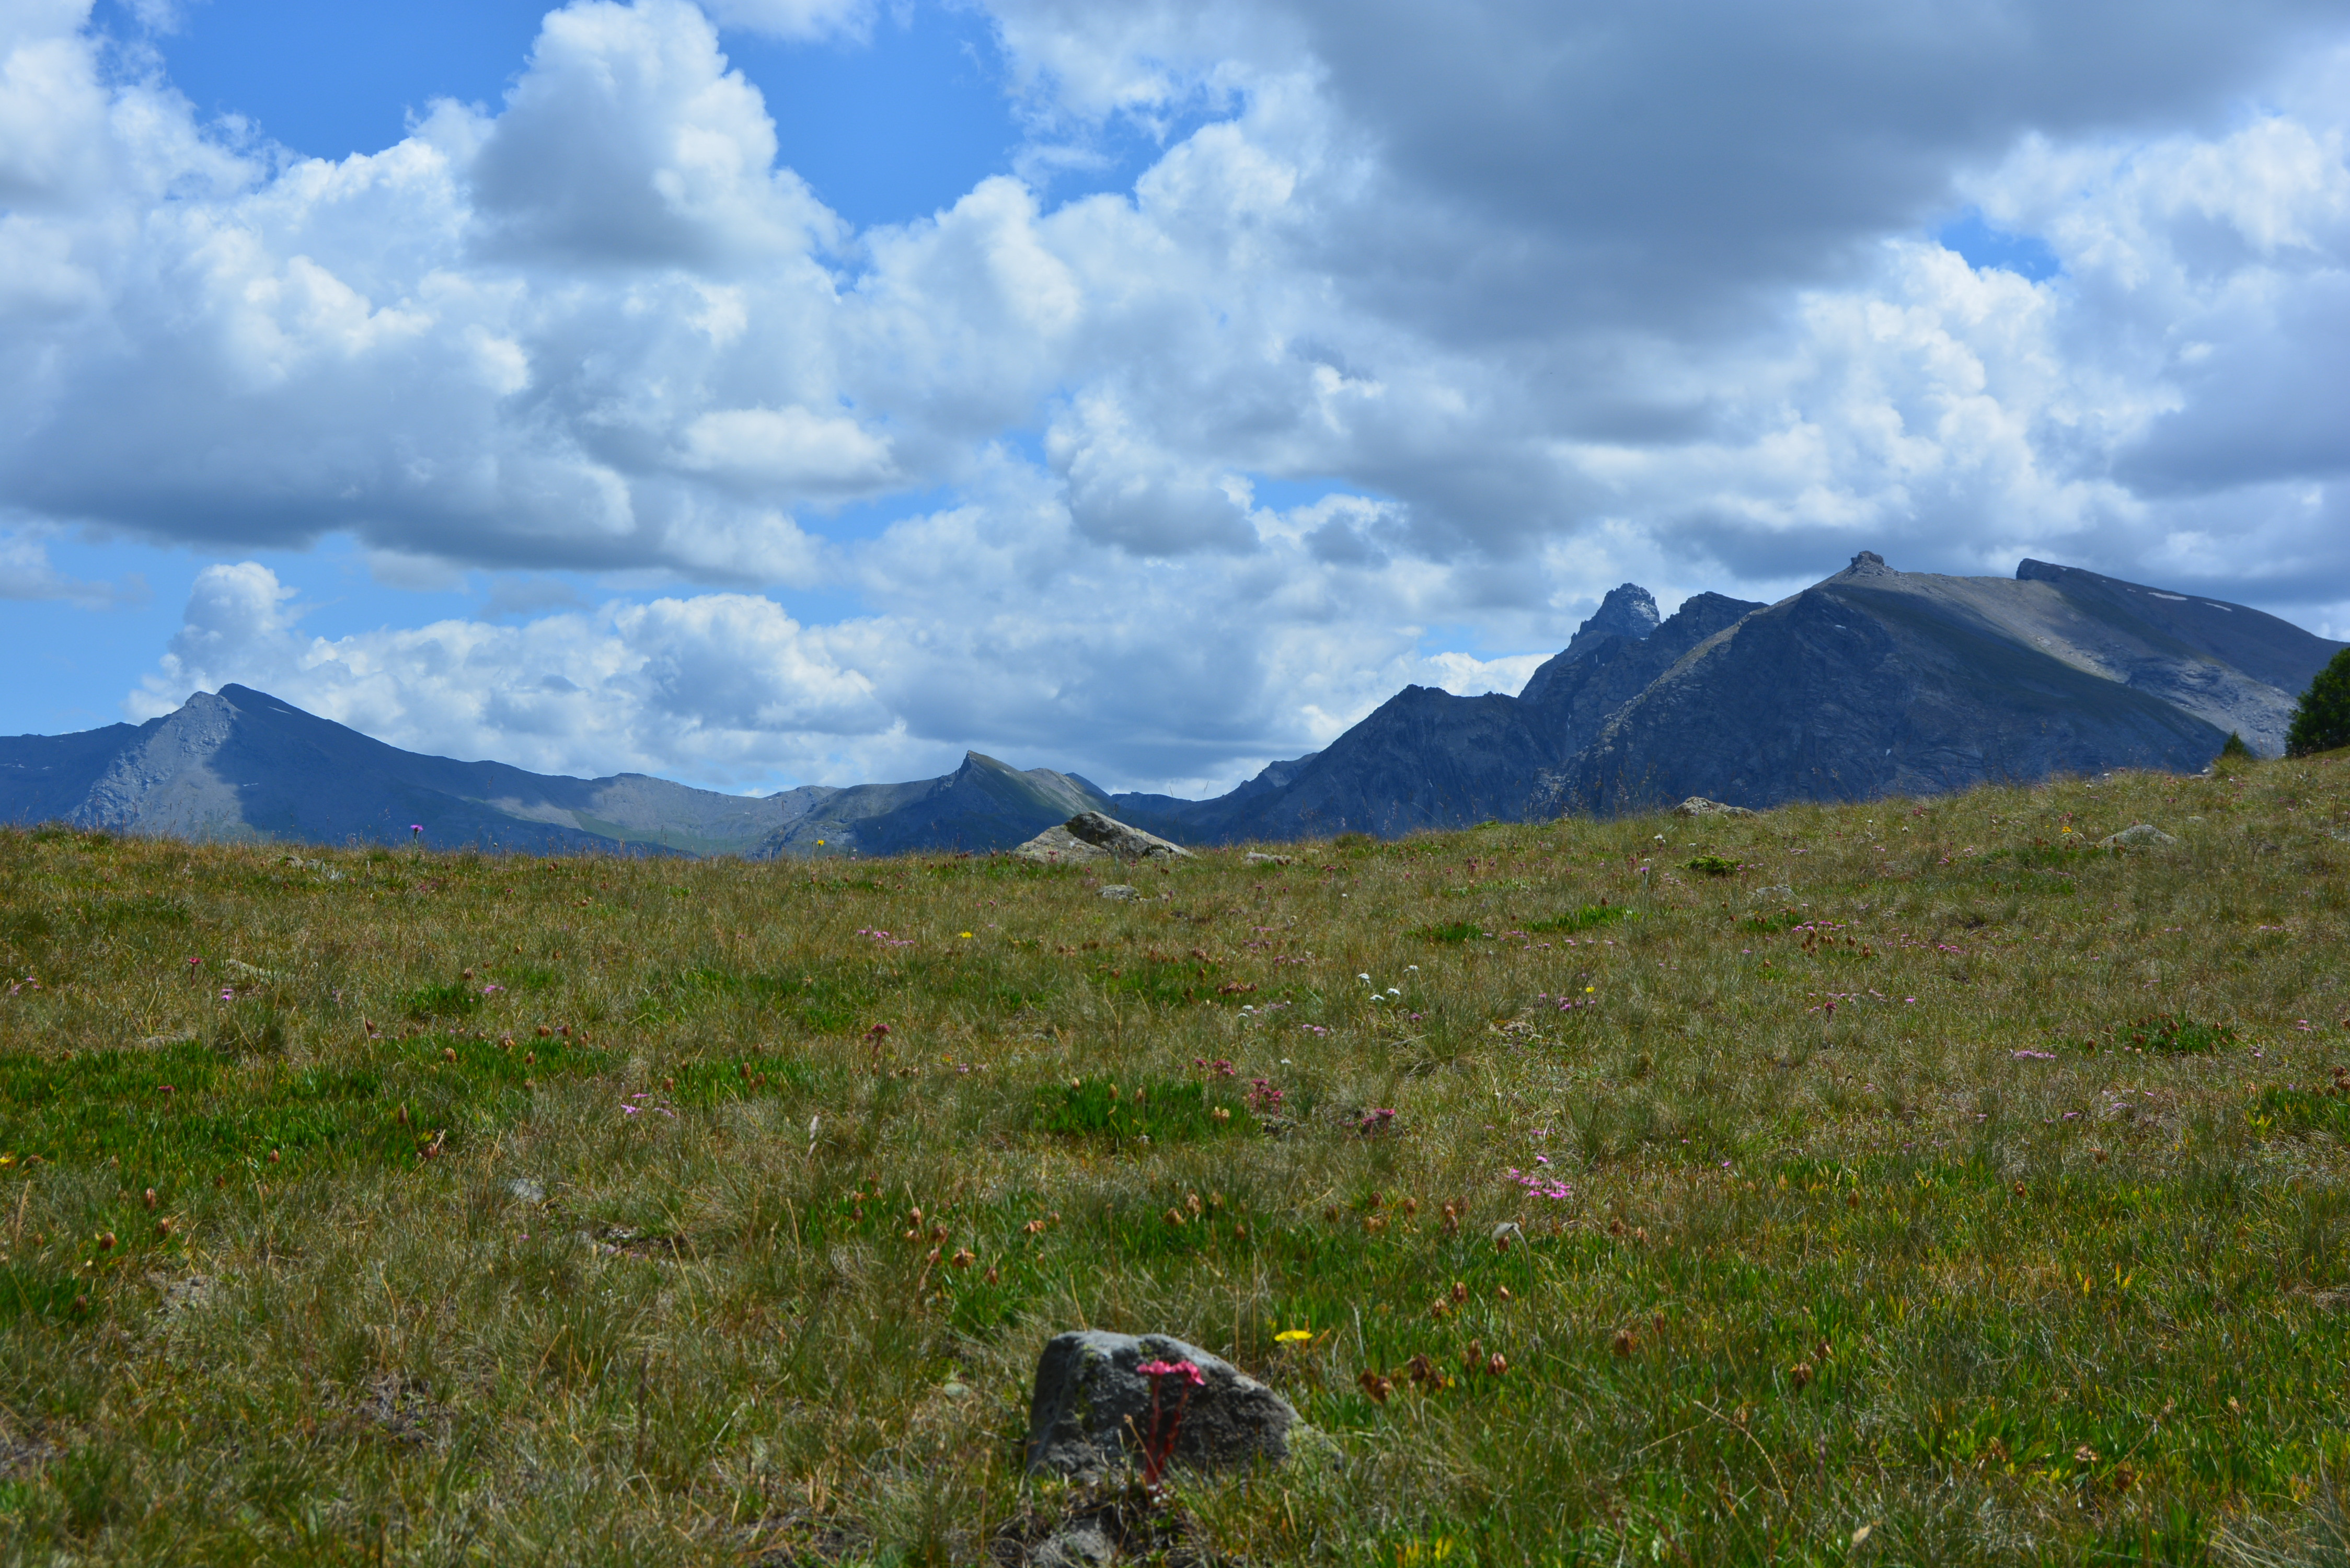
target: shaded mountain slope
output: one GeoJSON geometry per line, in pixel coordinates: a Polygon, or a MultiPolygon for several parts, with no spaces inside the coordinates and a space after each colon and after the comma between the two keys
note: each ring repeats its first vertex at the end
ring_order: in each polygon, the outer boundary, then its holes
{"type": "Polygon", "coordinates": [[[1269,769],[1227,796],[1190,804],[1164,797],[1118,796],[1119,808],[1142,813],[1197,843],[1292,839],[1352,830],[1383,836],[1525,816],[1542,779],[1573,755],[1617,711],[1700,643],[1762,606],[1713,594],[1697,595],[1660,623],[1647,590],[1627,584],[1612,592],[1564,651],[1541,666],[1524,689],[1535,697],[1491,694],[1464,698],[1427,687],[1407,687],[1316,754],[1269,769]]]}
{"type": "Polygon", "coordinates": [[[1737,624],[1627,704],[1546,789],[1542,810],[1619,812],[1698,794],[1754,808],[1798,799],[1857,800],[2130,766],[2197,771],[2214,756],[2228,730],[2262,723],[2281,695],[2183,636],[2113,615],[2106,588],[2075,597],[2042,579],[1955,578],[1895,572],[1866,552],[1846,571],[1737,624]]]}

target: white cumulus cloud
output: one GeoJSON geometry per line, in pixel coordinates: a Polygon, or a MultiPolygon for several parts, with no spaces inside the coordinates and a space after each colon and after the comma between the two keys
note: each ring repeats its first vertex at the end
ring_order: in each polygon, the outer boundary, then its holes
{"type": "Polygon", "coordinates": [[[587,772],[637,765],[742,781],[930,766],[970,743],[1132,784],[1213,784],[1321,741],[1406,681],[1506,691],[1616,582],[1773,597],[1872,547],[1906,568],[2007,572],[2024,553],[2259,603],[2336,632],[2349,623],[2350,28],[2332,4],[2001,0],[1991,7],[1540,5],[1529,0],[1101,5],[993,0],[1029,146],[938,213],[861,231],[828,211],[782,158],[766,99],[726,57],[724,28],[853,41],[874,14],[847,0],[582,0],[552,12],[502,105],[436,105],[398,145],[330,163],[253,148],[203,124],[166,81],[116,71],[78,4],[30,0],[0,11],[0,511],[25,523],[0,561],[0,591],[103,597],[42,574],[56,529],[136,535],[213,556],[183,631],[138,703],[243,679],[400,741],[587,772]],[[473,569],[598,573],[634,597],[501,627],[450,622],[321,644],[243,555],[351,537],[393,582],[443,586],[473,569]],[[2046,246],[2050,276],[1970,265],[1932,234],[1963,209],[2046,246]],[[1045,178],[1117,132],[1154,148],[1129,188],[1055,202],[1045,178]],[[858,607],[806,625],[760,595],[782,587],[858,607]]]}

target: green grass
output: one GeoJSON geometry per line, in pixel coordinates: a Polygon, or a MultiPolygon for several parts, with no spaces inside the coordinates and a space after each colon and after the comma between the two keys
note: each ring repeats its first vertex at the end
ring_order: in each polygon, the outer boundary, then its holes
{"type": "Polygon", "coordinates": [[[1190,1141],[1255,1127],[1239,1094],[1226,1094],[1211,1098],[1203,1084],[1160,1079],[1124,1086],[1098,1078],[1039,1088],[1035,1126],[1041,1132],[1106,1138],[1114,1145],[1139,1138],[1146,1142],[1190,1141]]]}
{"type": "Polygon", "coordinates": [[[1299,846],[1296,865],[1244,867],[1236,850],[1134,871],[1144,898],[1106,904],[1079,872],[974,857],[762,865],[497,857],[181,845],[50,829],[0,834],[0,1555],[16,1562],[747,1563],[986,1562],[1088,1501],[1018,1472],[1031,1371],[1045,1337],[1077,1324],[1182,1334],[1281,1387],[1341,1456],[1255,1477],[1180,1477],[1162,1511],[1196,1547],[1233,1563],[2320,1563],[2342,1558],[2350,1459],[2350,760],[2237,763],[2206,781],[2147,775],[1711,821],[1575,822],[1299,846]],[[2087,847],[2138,820],[2182,841],[2148,854],[2087,847]]]}

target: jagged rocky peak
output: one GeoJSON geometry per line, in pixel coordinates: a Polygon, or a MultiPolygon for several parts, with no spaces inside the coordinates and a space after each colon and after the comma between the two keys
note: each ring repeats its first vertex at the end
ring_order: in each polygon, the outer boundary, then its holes
{"type": "Polygon", "coordinates": [[[1856,554],[1844,572],[1837,575],[1838,579],[1897,576],[1901,575],[1898,570],[1889,566],[1882,556],[1874,551],[1864,550],[1856,554]]]}
{"type": "Polygon", "coordinates": [[[1645,587],[1627,582],[1607,592],[1596,611],[1577,628],[1565,651],[1572,653],[1578,648],[1606,636],[1620,636],[1635,640],[1644,639],[1657,629],[1662,619],[1653,596],[1645,587]]]}

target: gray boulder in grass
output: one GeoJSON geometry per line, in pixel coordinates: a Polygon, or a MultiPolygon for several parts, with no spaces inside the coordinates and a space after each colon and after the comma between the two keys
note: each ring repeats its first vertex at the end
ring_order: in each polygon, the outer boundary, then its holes
{"type": "MultiPolygon", "coordinates": [[[[1075,1476],[1100,1476],[1131,1457],[1139,1461],[1143,1437],[1151,1428],[1152,1379],[1137,1370],[1144,1363],[1188,1361],[1199,1368],[1205,1383],[1192,1389],[1173,1444],[1172,1461],[1193,1469],[1211,1469],[1283,1461],[1290,1456],[1292,1428],[1302,1430],[1295,1409],[1276,1392],[1207,1352],[1172,1337],[1080,1331],[1059,1334],[1045,1345],[1037,1366],[1027,1448],[1027,1469],[1075,1476]]],[[[1170,1376],[1162,1396],[1170,1404],[1182,1398],[1182,1384],[1170,1376]]]]}
{"type": "Polygon", "coordinates": [[[2107,849],[2148,848],[2175,845],[2178,839],[2149,824],[2141,823],[2124,829],[2099,841],[2099,847],[2107,849]]]}
{"type": "Polygon", "coordinates": [[[1011,851],[1014,857],[1046,864],[1078,864],[1102,860],[1192,857],[1191,852],[1170,842],[1095,812],[1086,812],[1047,829],[1011,851]]]}
{"type": "Polygon", "coordinates": [[[1121,858],[1192,858],[1191,852],[1166,839],[1089,810],[1071,817],[1062,826],[1076,838],[1121,858]]]}

